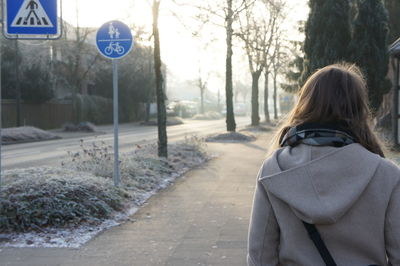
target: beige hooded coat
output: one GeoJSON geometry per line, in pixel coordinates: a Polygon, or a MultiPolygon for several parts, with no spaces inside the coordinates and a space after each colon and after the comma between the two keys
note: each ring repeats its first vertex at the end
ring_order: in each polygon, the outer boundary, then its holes
{"type": "Polygon", "coordinates": [[[264,265],[299,265],[306,266],[325,265],[302,223],[302,220],[316,225],[328,249],[339,266],[364,266],[372,264],[400,266],[400,169],[389,161],[370,152],[357,143],[340,148],[315,146],[301,144],[293,148],[289,147],[278,149],[263,165],[258,176],[249,231],[248,254],[247,259],[248,265],[255,266],[264,265]]]}

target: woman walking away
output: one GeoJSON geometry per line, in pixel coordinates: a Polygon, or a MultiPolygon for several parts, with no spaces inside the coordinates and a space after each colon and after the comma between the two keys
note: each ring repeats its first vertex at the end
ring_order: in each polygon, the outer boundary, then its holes
{"type": "Polygon", "coordinates": [[[264,163],[258,174],[250,225],[247,262],[251,266],[268,265],[300,265],[304,266],[327,265],[400,265],[400,168],[385,159],[382,147],[370,126],[370,115],[367,102],[366,85],[358,68],[353,65],[330,65],[319,70],[311,76],[301,90],[298,102],[285,123],[276,135],[270,156],[264,163]]]}

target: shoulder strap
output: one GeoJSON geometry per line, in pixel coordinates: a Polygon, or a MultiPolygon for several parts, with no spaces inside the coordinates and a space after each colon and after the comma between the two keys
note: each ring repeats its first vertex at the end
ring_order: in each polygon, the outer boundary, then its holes
{"type": "Polygon", "coordinates": [[[303,223],[307,231],[310,238],[311,239],[318,250],[322,258],[327,266],[337,266],[337,265],[334,260],[326,246],[321,237],[315,225],[307,223],[303,221],[303,223]]]}

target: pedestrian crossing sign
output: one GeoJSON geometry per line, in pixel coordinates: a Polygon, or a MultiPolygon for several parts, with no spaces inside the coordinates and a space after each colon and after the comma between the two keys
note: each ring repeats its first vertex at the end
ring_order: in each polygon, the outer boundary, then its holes
{"type": "Polygon", "coordinates": [[[3,33],[7,38],[18,39],[55,39],[61,37],[61,27],[59,19],[59,15],[61,12],[61,0],[3,0],[3,33]]]}

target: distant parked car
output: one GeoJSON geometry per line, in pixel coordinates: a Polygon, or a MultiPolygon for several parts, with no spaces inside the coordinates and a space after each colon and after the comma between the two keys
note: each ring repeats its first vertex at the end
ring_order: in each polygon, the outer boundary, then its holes
{"type": "Polygon", "coordinates": [[[167,104],[166,108],[167,116],[175,116],[178,114],[176,114],[174,109],[174,105],[168,104],[167,104]]]}
{"type": "Polygon", "coordinates": [[[197,112],[197,103],[192,101],[180,100],[182,101],[173,101],[168,104],[167,108],[167,112],[168,114],[172,114],[176,116],[179,116],[183,118],[188,118],[193,116],[198,113],[197,112]]]}
{"type": "Polygon", "coordinates": [[[247,107],[245,103],[237,103],[235,104],[234,105],[234,111],[235,115],[242,116],[246,116],[247,114],[247,107]]]}
{"type": "MultiPolygon", "coordinates": [[[[246,116],[247,114],[247,105],[244,103],[234,103],[234,114],[238,116],[246,116]]],[[[227,112],[225,107],[224,110],[222,112],[223,115],[226,115],[227,112]]]]}

